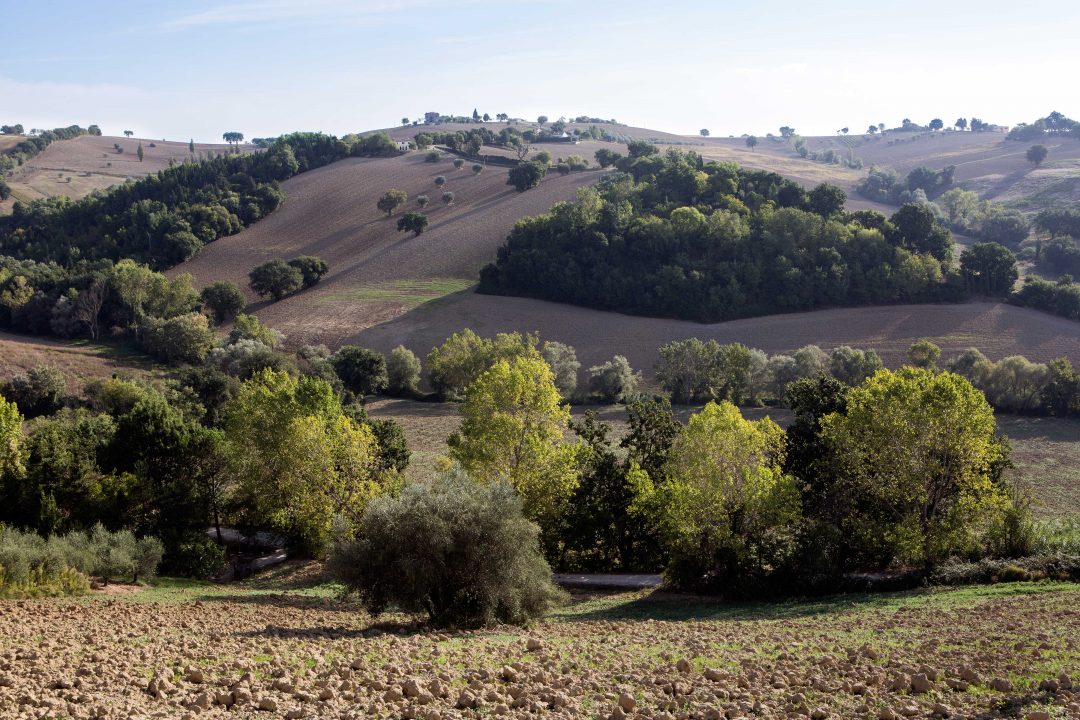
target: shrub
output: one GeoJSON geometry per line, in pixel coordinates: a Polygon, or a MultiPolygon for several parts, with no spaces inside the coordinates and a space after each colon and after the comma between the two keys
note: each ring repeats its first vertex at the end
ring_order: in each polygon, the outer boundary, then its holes
{"type": "Polygon", "coordinates": [[[422,367],[420,361],[413,352],[403,346],[399,345],[392,350],[386,361],[388,388],[391,395],[410,395],[416,393],[418,389],[422,367]]]}
{"type": "Polygon", "coordinates": [[[446,180],[445,176],[439,175],[434,180],[435,186],[441,187],[446,184],[446,180]]]}
{"type": "Polygon", "coordinates": [[[360,395],[379,393],[387,389],[388,383],[387,368],[385,358],[376,351],[354,345],[345,345],[330,359],[335,370],[347,388],[360,395]]]}
{"type": "Polygon", "coordinates": [[[431,150],[425,157],[425,161],[429,163],[436,163],[440,161],[442,157],[442,153],[436,150],[431,150]]]}
{"type": "Polygon", "coordinates": [[[417,196],[416,200],[419,207],[423,208],[429,203],[429,198],[426,194],[422,194],[417,196]]]}
{"type": "Polygon", "coordinates": [[[569,398],[577,388],[577,374],[581,364],[577,358],[575,349],[571,346],[559,342],[547,341],[543,346],[541,353],[543,358],[551,368],[555,381],[556,386],[564,398],[569,398]]]}
{"type": "Polygon", "coordinates": [[[39,365],[29,370],[24,374],[15,375],[10,382],[5,395],[18,406],[20,412],[27,417],[31,417],[53,413],[60,407],[67,385],[63,373],[56,369],[45,365],[39,365]]]}
{"type": "Polygon", "coordinates": [[[626,358],[617,354],[613,359],[601,365],[589,368],[589,390],[603,401],[611,403],[621,401],[634,392],[641,378],[640,373],[635,373],[626,358]]]}
{"type": "Polygon", "coordinates": [[[204,307],[210,311],[216,323],[220,324],[236,317],[245,306],[246,300],[241,290],[234,283],[227,281],[219,281],[207,286],[201,291],[200,296],[204,307]]]}
{"type": "Polygon", "coordinates": [[[230,376],[245,380],[261,370],[268,369],[283,371],[290,367],[288,358],[278,353],[261,341],[249,338],[243,338],[224,346],[212,349],[207,356],[206,361],[207,366],[218,370],[230,376]]]}
{"type": "Polygon", "coordinates": [[[437,626],[481,626],[499,622],[521,624],[542,615],[560,596],[551,582],[549,568],[540,552],[537,527],[523,517],[520,499],[512,488],[502,483],[479,485],[460,473],[440,477],[430,483],[406,486],[399,498],[378,498],[364,512],[356,539],[338,539],[329,558],[332,573],[351,590],[357,592],[368,611],[381,614],[392,606],[409,613],[424,614],[437,626]]]}
{"type": "Polygon", "coordinates": [[[471,168],[474,174],[478,175],[481,174],[484,169],[483,165],[479,163],[474,163],[471,168]]]}
{"type": "Polygon", "coordinates": [[[461,169],[464,165],[464,160],[460,158],[454,158],[453,163],[455,169],[461,169]]]}
{"type": "Polygon", "coordinates": [[[563,162],[557,164],[556,169],[559,174],[564,176],[568,175],[571,171],[570,167],[567,163],[563,162]]]}
{"type": "Polygon", "coordinates": [[[454,199],[454,193],[450,191],[446,191],[442,193],[441,198],[444,203],[448,205],[453,203],[454,199]]]}
{"type": "Polygon", "coordinates": [[[226,564],[225,548],[203,533],[192,533],[181,540],[169,554],[165,566],[170,574],[196,578],[208,578],[216,576],[222,572],[226,564]]]}
{"type": "Polygon", "coordinates": [[[538,186],[547,171],[547,164],[539,161],[522,161],[509,170],[507,184],[514,186],[519,193],[538,186]]]}
{"type": "Polygon", "coordinates": [[[260,296],[272,296],[274,300],[279,300],[300,290],[304,282],[304,275],[298,268],[294,267],[282,260],[278,259],[259,265],[249,273],[249,280],[251,288],[260,296]]]}
{"type": "Polygon", "coordinates": [[[403,191],[395,189],[391,189],[384,193],[377,202],[378,209],[386,213],[389,217],[396,208],[406,203],[408,199],[408,195],[403,191]]]}
{"type": "Polygon", "coordinates": [[[150,354],[168,363],[202,363],[215,343],[216,339],[206,316],[198,313],[191,313],[166,319],[148,318],[144,327],[142,341],[143,348],[150,354]]]}
{"type": "Polygon", "coordinates": [[[313,256],[300,256],[288,261],[288,265],[300,271],[302,278],[302,287],[305,289],[314,286],[329,270],[327,263],[320,258],[313,256]]]}
{"type": "MultiPolygon", "coordinates": [[[[419,213],[409,212],[402,215],[397,222],[397,229],[399,232],[404,231],[411,231],[415,237],[423,233],[428,225],[428,220],[425,214],[419,213]]],[[[427,200],[426,196],[421,196],[425,199],[423,204],[426,204],[427,200]]]]}

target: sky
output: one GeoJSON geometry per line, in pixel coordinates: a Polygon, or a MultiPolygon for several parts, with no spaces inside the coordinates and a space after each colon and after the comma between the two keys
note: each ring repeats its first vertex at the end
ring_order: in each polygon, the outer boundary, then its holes
{"type": "Polygon", "coordinates": [[[777,0],[617,0],[276,0],[222,2],[175,0],[0,2],[0,122],[35,127],[98,124],[108,136],[131,128],[137,137],[212,142],[231,129],[252,138],[305,129],[340,135],[390,126],[433,110],[444,114],[501,113],[526,118],[589,115],[662,131],[693,134],[706,127],[714,136],[775,133],[786,124],[804,135],[831,134],[846,126],[857,132],[882,121],[892,128],[906,117],[923,124],[938,116],[950,125],[959,116],[1012,126],[1057,111],[1080,118],[1080,2],[1043,0],[892,4],[777,0]]]}

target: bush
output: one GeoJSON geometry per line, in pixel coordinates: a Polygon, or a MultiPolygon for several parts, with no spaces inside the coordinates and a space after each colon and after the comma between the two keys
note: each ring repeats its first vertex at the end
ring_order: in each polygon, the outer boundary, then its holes
{"type": "Polygon", "coordinates": [[[67,385],[63,373],[56,369],[45,365],[39,365],[22,374],[14,376],[4,394],[18,406],[20,412],[27,417],[51,414],[59,408],[66,391],[67,385]]]}
{"type": "Polygon", "coordinates": [[[479,175],[484,170],[484,166],[479,163],[474,163],[471,168],[474,174],[479,175]]]}
{"type": "Polygon", "coordinates": [[[547,164],[537,161],[523,161],[509,170],[507,184],[513,186],[520,193],[537,186],[545,175],[547,168],[547,164]]]}
{"type": "Polygon", "coordinates": [[[429,163],[436,163],[440,161],[442,157],[442,153],[436,150],[433,150],[425,155],[425,161],[429,163]]]}
{"type": "Polygon", "coordinates": [[[234,283],[227,281],[219,281],[207,286],[201,291],[200,296],[204,307],[210,311],[216,323],[220,324],[236,317],[245,306],[246,300],[241,290],[234,283]]]}
{"type": "Polygon", "coordinates": [[[366,395],[379,393],[387,389],[388,383],[387,368],[385,358],[376,351],[354,345],[345,345],[330,360],[346,388],[360,395],[366,395]]]}
{"type": "Polygon", "coordinates": [[[641,378],[640,373],[635,373],[626,358],[617,354],[613,359],[601,365],[589,368],[589,390],[601,400],[609,403],[618,402],[633,394],[641,378]]]}
{"type": "Polygon", "coordinates": [[[278,259],[259,265],[249,273],[250,286],[260,296],[272,296],[274,300],[279,300],[300,290],[304,283],[304,276],[300,269],[294,267],[282,260],[278,259]]]}
{"type": "Polygon", "coordinates": [[[202,363],[215,343],[216,339],[206,316],[198,313],[193,313],[166,319],[148,318],[144,327],[142,341],[143,348],[151,355],[168,363],[202,363]]]}
{"type": "Polygon", "coordinates": [[[392,350],[386,361],[388,388],[389,393],[395,395],[410,395],[417,392],[422,368],[421,363],[414,353],[400,344],[392,350]]]}
{"type": "Polygon", "coordinates": [[[216,576],[224,570],[226,563],[225,548],[204,534],[194,533],[182,539],[171,551],[166,559],[165,566],[169,573],[180,576],[204,579],[216,576]]]}
{"type": "Polygon", "coordinates": [[[455,196],[453,192],[449,191],[442,192],[441,198],[444,203],[448,205],[453,203],[455,196]]]}
{"type": "Polygon", "coordinates": [[[21,531],[0,525],[0,595],[35,595],[78,594],[88,589],[88,576],[99,577],[106,582],[121,578],[135,581],[150,579],[155,575],[163,553],[162,543],[154,537],[136,538],[128,529],[112,533],[99,524],[89,532],[76,532],[46,539],[34,533],[21,531]]]}
{"type": "MultiPolygon", "coordinates": [[[[425,214],[419,213],[409,212],[404,214],[397,220],[397,231],[409,231],[413,233],[415,237],[423,233],[428,225],[428,220],[425,214]]],[[[427,196],[421,196],[424,200],[422,206],[427,204],[427,196]]]]}
{"type": "Polygon", "coordinates": [[[393,606],[408,613],[423,614],[436,626],[481,626],[497,623],[522,624],[545,613],[561,595],[550,580],[550,569],[540,553],[537,527],[523,517],[520,499],[512,488],[504,484],[479,485],[460,473],[441,477],[428,484],[407,486],[399,498],[376,498],[364,512],[356,539],[339,539],[331,553],[329,565],[336,578],[358,594],[366,608],[377,615],[393,606]]]}
{"type": "Polygon", "coordinates": [[[464,165],[464,160],[460,158],[454,158],[453,163],[455,169],[461,169],[464,165]]]}
{"type": "Polygon", "coordinates": [[[329,270],[327,263],[320,258],[313,256],[300,256],[289,261],[288,265],[300,271],[302,278],[302,287],[306,289],[315,285],[329,270]]]}

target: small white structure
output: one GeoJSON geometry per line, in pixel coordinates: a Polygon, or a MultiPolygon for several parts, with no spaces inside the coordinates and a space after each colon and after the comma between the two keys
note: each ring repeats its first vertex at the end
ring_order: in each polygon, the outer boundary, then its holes
{"type": "Polygon", "coordinates": [[[398,150],[401,152],[407,152],[411,150],[410,142],[405,140],[397,141],[398,150]]]}

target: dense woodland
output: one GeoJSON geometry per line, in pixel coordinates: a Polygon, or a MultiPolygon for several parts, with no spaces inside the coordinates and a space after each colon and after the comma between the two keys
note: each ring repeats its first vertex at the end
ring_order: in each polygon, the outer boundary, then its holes
{"type": "Polygon", "coordinates": [[[557,203],[548,214],[519,221],[495,263],[482,270],[481,292],[522,295],[623,312],[710,321],[827,306],[952,299],[963,295],[963,282],[951,273],[952,238],[925,208],[908,204],[890,218],[874,212],[844,213],[844,192],[826,184],[809,191],[775,173],[741,168],[733,164],[706,162],[693,152],[658,153],[645,143],[639,154],[615,160],[619,172],[604,177],[597,189],[581,190],[577,203],[557,203]]]}
{"type": "Polygon", "coordinates": [[[279,207],[285,199],[277,183],[298,174],[350,156],[384,156],[399,152],[386,133],[340,139],[316,133],[297,133],[277,138],[264,152],[222,155],[201,161],[178,164],[147,178],[117,186],[76,201],[61,197],[16,204],[12,215],[0,219],[0,255],[70,266],[80,260],[109,260],[132,259],[162,270],[190,258],[205,244],[239,231],[279,207]]]}

